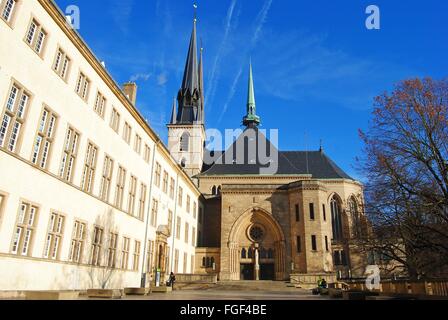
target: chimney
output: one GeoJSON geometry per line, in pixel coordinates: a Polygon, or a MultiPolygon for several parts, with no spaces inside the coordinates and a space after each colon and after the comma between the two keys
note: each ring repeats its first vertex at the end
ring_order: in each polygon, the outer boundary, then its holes
{"type": "Polygon", "coordinates": [[[123,91],[124,93],[132,103],[135,107],[136,102],[137,90],[137,84],[134,82],[128,82],[123,85],[123,91]]]}

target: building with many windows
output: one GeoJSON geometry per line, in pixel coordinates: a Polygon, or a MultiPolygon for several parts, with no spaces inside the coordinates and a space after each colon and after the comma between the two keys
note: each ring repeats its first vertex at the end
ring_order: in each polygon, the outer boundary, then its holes
{"type": "Polygon", "coordinates": [[[119,87],[51,0],[0,0],[0,173],[0,286],[1,290],[48,289],[75,289],[102,286],[109,273],[113,273],[108,287],[140,287],[142,275],[149,275],[159,268],[163,276],[166,272],[193,273],[200,198],[200,193],[189,177],[174,160],[163,143],[135,107],[137,86],[132,83],[119,87]]]}

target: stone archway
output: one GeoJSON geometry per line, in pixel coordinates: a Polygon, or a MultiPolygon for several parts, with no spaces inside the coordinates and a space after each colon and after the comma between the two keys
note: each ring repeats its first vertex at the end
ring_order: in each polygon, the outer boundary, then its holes
{"type": "Polygon", "coordinates": [[[223,272],[222,276],[231,280],[281,280],[285,279],[285,239],[281,227],[271,214],[262,208],[254,207],[243,213],[233,224],[228,235],[227,258],[223,257],[228,263],[228,267],[223,272]]]}

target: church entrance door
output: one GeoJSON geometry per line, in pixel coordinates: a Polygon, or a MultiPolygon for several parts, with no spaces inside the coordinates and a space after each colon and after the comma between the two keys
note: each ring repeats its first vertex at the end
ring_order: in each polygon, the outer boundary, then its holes
{"type": "Polygon", "coordinates": [[[254,280],[254,264],[252,263],[242,263],[240,266],[240,279],[243,280],[254,280]]]}
{"type": "Polygon", "coordinates": [[[260,266],[260,280],[275,280],[275,264],[273,263],[262,263],[260,266]]]}

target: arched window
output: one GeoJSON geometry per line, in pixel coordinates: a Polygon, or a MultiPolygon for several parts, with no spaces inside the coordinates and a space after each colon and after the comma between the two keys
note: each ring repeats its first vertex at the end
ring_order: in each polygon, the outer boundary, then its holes
{"type": "Polygon", "coordinates": [[[352,233],[354,237],[354,238],[358,238],[362,236],[362,225],[360,213],[358,207],[358,205],[355,198],[351,197],[349,200],[349,207],[352,220],[352,233]]]}
{"type": "Polygon", "coordinates": [[[211,259],[211,263],[210,267],[213,267],[214,263],[215,265],[215,260],[213,256],[211,259]]]}
{"type": "Polygon", "coordinates": [[[247,252],[245,248],[243,248],[241,252],[241,257],[242,259],[246,259],[247,255],[247,252]]]}
{"type": "Polygon", "coordinates": [[[221,193],[221,186],[219,186],[217,190],[217,194],[220,195],[221,193]]]}
{"type": "Polygon", "coordinates": [[[343,236],[342,227],[342,212],[340,200],[338,199],[336,195],[332,197],[330,204],[331,209],[332,223],[333,239],[336,240],[342,240],[343,236]]]}
{"type": "Polygon", "coordinates": [[[265,248],[261,248],[260,253],[260,258],[262,259],[266,259],[267,257],[267,252],[265,248]]]}
{"type": "Polygon", "coordinates": [[[202,260],[202,266],[205,267],[206,267],[206,257],[203,257],[202,260]]]}
{"type": "Polygon", "coordinates": [[[217,190],[216,186],[213,186],[212,189],[212,195],[216,195],[217,191],[217,190]]]}
{"type": "Polygon", "coordinates": [[[272,248],[268,250],[268,259],[273,259],[274,257],[274,251],[272,248]]]}
{"type": "Polygon", "coordinates": [[[208,256],[206,259],[206,267],[209,268],[210,268],[211,264],[210,262],[210,258],[208,256]]]}
{"type": "Polygon", "coordinates": [[[183,152],[188,152],[189,150],[189,143],[190,135],[186,132],[184,132],[181,137],[180,140],[180,151],[183,152]]]}
{"type": "Polygon", "coordinates": [[[253,252],[252,248],[249,248],[248,251],[248,257],[249,259],[253,258],[253,252]]]}
{"type": "Polygon", "coordinates": [[[182,168],[185,168],[186,166],[186,160],[187,159],[183,158],[182,157],[181,162],[180,164],[182,168]]]}

